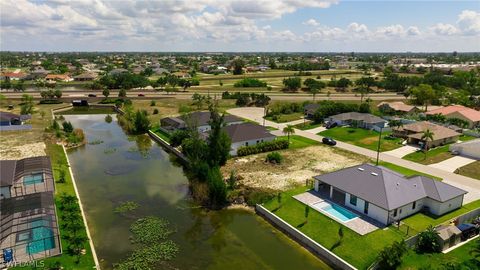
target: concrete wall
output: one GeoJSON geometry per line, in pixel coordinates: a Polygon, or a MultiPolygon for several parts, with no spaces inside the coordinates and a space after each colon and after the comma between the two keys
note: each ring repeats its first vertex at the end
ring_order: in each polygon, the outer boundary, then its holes
{"type": "Polygon", "coordinates": [[[167,142],[165,141],[153,132],[150,130],[149,129],[148,133],[152,139],[160,144],[164,149],[178,157],[182,162],[187,163],[189,162],[186,156],[182,153],[173,147],[167,142]]]}
{"type": "Polygon", "coordinates": [[[269,137],[267,138],[266,138],[244,141],[233,143],[231,144],[231,148],[230,155],[234,156],[237,155],[237,151],[240,147],[244,146],[252,146],[257,144],[258,143],[263,142],[272,141],[276,138],[274,137],[269,137]],[[248,145],[247,144],[248,142],[248,145]]]}
{"type": "Polygon", "coordinates": [[[425,199],[425,206],[428,206],[430,210],[429,210],[432,214],[437,215],[442,215],[446,213],[461,207],[463,202],[463,195],[442,203],[431,199],[429,198],[425,199]]]}
{"type": "Polygon", "coordinates": [[[257,204],[256,209],[257,214],[258,214],[264,218],[277,228],[284,232],[288,235],[294,240],[298,243],[306,248],[315,255],[327,263],[335,268],[347,270],[352,270],[356,268],[315,241],[284,221],[280,218],[272,213],[262,206],[257,204]]]}

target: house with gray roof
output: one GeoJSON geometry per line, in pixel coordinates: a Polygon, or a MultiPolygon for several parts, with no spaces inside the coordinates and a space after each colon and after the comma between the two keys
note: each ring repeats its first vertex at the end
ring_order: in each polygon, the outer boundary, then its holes
{"type": "Polygon", "coordinates": [[[243,146],[252,146],[264,142],[272,141],[277,137],[272,134],[263,126],[253,123],[241,123],[243,124],[230,125],[223,128],[231,140],[231,146],[230,155],[235,156],[239,148],[243,146]]]}
{"type": "Polygon", "coordinates": [[[386,128],[388,121],[379,117],[367,113],[351,112],[346,112],[348,113],[343,113],[335,115],[328,117],[327,122],[336,122],[338,126],[344,126],[349,125],[361,128],[367,129],[371,129],[380,130],[380,128],[386,128]]]}
{"type": "Polygon", "coordinates": [[[387,225],[423,210],[435,215],[440,216],[461,207],[463,203],[463,197],[467,192],[451,185],[423,176],[415,176],[408,178],[403,175],[381,166],[376,166],[368,164],[362,164],[337,171],[314,177],[315,181],[315,191],[325,194],[331,200],[365,215],[383,224],[387,225]]]}
{"type": "MultiPolygon", "coordinates": [[[[176,117],[170,117],[162,118],[160,121],[160,126],[168,131],[174,131],[180,129],[184,129],[190,126],[196,127],[199,132],[205,132],[211,129],[209,122],[210,122],[210,112],[206,111],[199,111],[176,117]]],[[[233,115],[224,115],[224,121],[226,125],[240,124],[244,122],[242,119],[233,115]]]]}

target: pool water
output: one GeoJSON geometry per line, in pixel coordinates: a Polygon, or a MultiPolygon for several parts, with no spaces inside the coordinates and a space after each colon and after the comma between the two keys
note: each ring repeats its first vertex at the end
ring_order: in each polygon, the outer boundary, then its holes
{"type": "Polygon", "coordinates": [[[30,223],[31,227],[32,227],[31,231],[32,241],[27,244],[27,254],[33,254],[38,253],[47,250],[55,248],[55,244],[53,235],[53,231],[49,228],[43,226],[48,225],[48,221],[44,220],[37,220],[30,223]]]}
{"type": "Polygon", "coordinates": [[[35,174],[24,176],[24,185],[29,185],[38,183],[42,183],[44,181],[43,178],[43,174],[41,173],[37,174],[35,174]]]}
{"type": "Polygon", "coordinates": [[[342,207],[338,205],[332,204],[328,204],[320,209],[324,212],[343,222],[346,222],[352,219],[357,217],[357,215],[342,207]]]}

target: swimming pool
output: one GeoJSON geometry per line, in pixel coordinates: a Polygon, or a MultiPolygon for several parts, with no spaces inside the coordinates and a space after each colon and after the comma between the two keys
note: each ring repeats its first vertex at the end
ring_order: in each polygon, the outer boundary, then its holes
{"type": "Polygon", "coordinates": [[[313,208],[337,220],[342,222],[346,222],[358,217],[357,215],[346,209],[338,205],[329,203],[325,201],[324,202],[320,202],[312,205],[313,208]]]}
{"type": "Polygon", "coordinates": [[[48,226],[49,222],[45,220],[37,220],[30,223],[31,228],[31,241],[27,245],[26,249],[28,254],[33,254],[41,252],[47,250],[55,248],[55,243],[52,229],[44,226],[48,226]]]}
{"type": "Polygon", "coordinates": [[[25,176],[24,175],[23,181],[24,185],[29,185],[38,183],[42,183],[44,181],[43,177],[43,173],[36,173],[38,174],[33,174],[25,176]]]}

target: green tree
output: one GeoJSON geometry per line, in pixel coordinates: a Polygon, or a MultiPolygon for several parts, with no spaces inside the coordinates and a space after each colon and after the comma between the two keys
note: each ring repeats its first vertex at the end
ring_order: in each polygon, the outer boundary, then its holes
{"type": "Polygon", "coordinates": [[[56,89],[54,92],[54,96],[58,99],[62,97],[62,91],[60,89],[56,89]]]}
{"type": "Polygon", "coordinates": [[[150,127],[150,121],[148,118],[147,111],[143,110],[137,110],[135,114],[134,122],[135,132],[136,133],[138,134],[147,132],[150,127]]]}
{"type": "Polygon", "coordinates": [[[393,120],[389,120],[388,125],[390,127],[393,129],[397,129],[403,126],[403,122],[401,120],[391,119],[393,120]]]}
{"type": "Polygon", "coordinates": [[[352,82],[347,78],[342,77],[342,78],[339,79],[336,83],[335,87],[340,89],[344,91],[345,91],[345,90],[348,86],[352,85],[352,82]]]}
{"type": "Polygon", "coordinates": [[[108,98],[108,97],[110,94],[110,90],[106,88],[102,91],[102,94],[106,97],[104,98],[108,98]]]}
{"type": "Polygon", "coordinates": [[[305,205],[304,215],[305,219],[305,223],[309,222],[308,221],[308,218],[310,210],[310,207],[307,205],[305,205]]]}
{"type": "Polygon", "coordinates": [[[364,96],[368,95],[372,91],[371,87],[375,85],[375,81],[374,78],[370,77],[363,77],[355,81],[355,85],[358,86],[354,89],[357,93],[358,91],[361,95],[361,102],[363,102],[363,100],[364,96]]]}
{"type": "Polygon", "coordinates": [[[301,78],[299,77],[291,77],[283,79],[283,83],[285,87],[288,91],[297,91],[301,86],[301,78]]]}
{"type": "Polygon", "coordinates": [[[65,133],[69,133],[73,132],[74,128],[72,124],[70,123],[72,122],[66,121],[62,123],[63,129],[65,133]]]}
{"type": "Polygon", "coordinates": [[[282,132],[287,135],[288,139],[289,144],[290,142],[290,135],[295,133],[294,127],[291,125],[286,125],[288,126],[284,127],[282,132]]]}
{"type": "Polygon", "coordinates": [[[21,110],[21,114],[29,114],[33,113],[33,96],[27,94],[23,94],[22,97],[21,110]]]}
{"type": "Polygon", "coordinates": [[[439,253],[441,250],[440,242],[438,236],[438,232],[434,229],[432,225],[430,225],[426,230],[420,233],[419,232],[418,239],[416,245],[416,249],[418,253],[439,253]]]}
{"type": "Polygon", "coordinates": [[[427,157],[427,153],[429,148],[429,142],[431,142],[433,141],[434,133],[428,129],[424,131],[423,131],[421,139],[425,142],[424,149],[424,155],[425,153],[424,159],[428,158],[427,157]]]}
{"type": "Polygon", "coordinates": [[[231,148],[231,140],[223,128],[225,124],[224,119],[224,115],[220,115],[217,108],[215,103],[212,103],[209,107],[210,115],[210,119],[209,123],[211,127],[207,141],[209,152],[208,157],[209,155],[208,161],[211,167],[219,166],[223,166],[226,162],[231,148]]]}
{"type": "Polygon", "coordinates": [[[412,97],[413,95],[414,101],[415,103],[419,105],[424,105],[425,107],[425,111],[427,111],[428,107],[428,106],[436,97],[435,91],[433,89],[431,85],[425,84],[421,84],[417,86],[412,88],[409,92],[412,97]]]}
{"type": "Polygon", "coordinates": [[[125,98],[127,95],[126,89],[120,89],[118,95],[118,97],[123,98],[125,98]]]}
{"type": "Polygon", "coordinates": [[[407,251],[407,247],[404,241],[396,241],[390,246],[388,246],[383,249],[379,254],[377,259],[378,263],[378,269],[382,270],[386,270],[395,269],[399,266],[402,261],[403,254],[404,255],[407,251]]]}
{"type": "Polygon", "coordinates": [[[240,59],[236,59],[232,62],[233,72],[234,75],[239,75],[243,74],[243,68],[245,64],[243,60],[239,58],[240,59]]]}
{"type": "Polygon", "coordinates": [[[209,190],[209,195],[210,203],[211,203],[213,207],[220,207],[224,205],[226,201],[227,189],[226,185],[223,179],[222,175],[218,166],[215,166],[209,170],[207,178],[209,190]]]}

